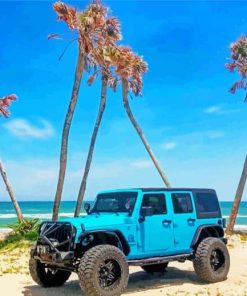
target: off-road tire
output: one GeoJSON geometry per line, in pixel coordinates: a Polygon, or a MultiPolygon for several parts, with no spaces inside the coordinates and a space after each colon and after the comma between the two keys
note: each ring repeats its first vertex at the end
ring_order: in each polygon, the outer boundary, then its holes
{"type": "Polygon", "coordinates": [[[154,264],[150,265],[144,265],[140,267],[145,271],[145,272],[153,274],[151,273],[163,273],[165,272],[168,265],[168,261],[167,263],[154,264]]]}
{"type": "Polygon", "coordinates": [[[219,239],[210,237],[211,238],[206,238],[198,245],[193,261],[194,269],[199,278],[205,282],[209,283],[213,283],[222,281],[226,279],[229,271],[230,265],[230,259],[228,250],[224,242],[219,239]],[[214,262],[215,254],[217,254],[218,259],[214,262]],[[217,264],[218,260],[219,261],[218,266],[217,264]]]}
{"type": "Polygon", "coordinates": [[[51,270],[46,271],[45,266],[44,264],[37,260],[32,258],[30,258],[29,263],[29,268],[30,274],[33,280],[39,285],[45,287],[56,287],[61,286],[67,281],[71,274],[71,272],[62,270],[56,270],[54,274],[51,270]]]}
{"type": "MultiPolygon", "coordinates": [[[[81,287],[85,292],[87,296],[117,296],[121,295],[127,286],[128,282],[129,274],[129,267],[125,259],[125,255],[119,249],[114,246],[110,245],[100,245],[91,248],[85,253],[81,259],[78,270],[79,281],[81,287]],[[101,278],[100,274],[103,267],[101,266],[106,266],[108,260],[114,266],[113,271],[117,270],[116,274],[117,274],[115,281],[111,285],[104,287],[100,283],[101,278]]],[[[110,272],[112,269],[112,267],[110,267],[110,272]]]]}

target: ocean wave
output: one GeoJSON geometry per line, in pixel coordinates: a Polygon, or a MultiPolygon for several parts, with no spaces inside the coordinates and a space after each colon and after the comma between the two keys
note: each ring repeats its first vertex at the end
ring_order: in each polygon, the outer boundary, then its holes
{"type": "MultiPolygon", "coordinates": [[[[32,218],[47,219],[51,219],[52,217],[52,213],[37,213],[33,214],[29,213],[25,213],[23,214],[25,218],[32,218]]],[[[14,213],[7,213],[5,214],[0,214],[0,219],[11,219],[16,218],[16,214],[14,213]]],[[[59,217],[74,217],[74,213],[73,212],[67,213],[63,212],[59,214],[59,217]]],[[[247,215],[241,215],[243,214],[239,215],[238,214],[237,218],[247,218],[247,215]]],[[[231,216],[229,215],[224,215],[221,217],[225,218],[229,218],[231,216]]],[[[85,215],[85,213],[80,214],[83,215],[85,215]]]]}
{"type": "MultiPolygon", "coordinates": [[[[40,213],[38,214],[24,214],[22,215],[26,218],[32,218],[47,219],[51,219],[52,217],[52,213],[40,213]]],[[[16,214],[0,214],[0,219],[11,219],[16,218],[16,214]]],[[[74,213],[70,212],[72,213],[61,213],[60,212],[59,217],[73,217],[74,215],[74,213]]],[[[82,214],[80,215],[84,215],[86,214],[82,214]]]]}
{"type": "MultiPolygon", "coordinates": [[[[237,218],[247,218],[247,215],[237,215],[237,218]]],[[[224,215],[221,217],[226,218],[230,218],[230,215],[224,215]]]]}

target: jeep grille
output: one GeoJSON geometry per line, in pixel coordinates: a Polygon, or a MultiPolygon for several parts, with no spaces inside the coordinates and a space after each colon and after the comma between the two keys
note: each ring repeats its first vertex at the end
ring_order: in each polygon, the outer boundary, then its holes
{"type": "Polygon", "coordinates": [[[68,251],[72,249],[73,248],[76,231],[75,227],[73,227],[71,223],[63,222],[46,222],[41,225],[40,232],[40,237],[38,242],[44,245],[48,244],[48,245],[52,246],[58,250],[59,251],[68,251]]]}

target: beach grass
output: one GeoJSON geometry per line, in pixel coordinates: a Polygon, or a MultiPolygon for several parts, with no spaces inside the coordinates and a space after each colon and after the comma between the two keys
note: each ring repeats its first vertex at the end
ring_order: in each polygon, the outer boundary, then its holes
{"type": "Polygon", "coordinates": [[[247,233],[244,233],[240,234],[240,237],[241,241],[247,242],[247,233]]]}
{"type": "Polygon", "coordinates": [[[1,247],[0,250],[0,276],[4,274],[29,274],[28,266],[29,252],[31,246],[32,246],[33,242],[26,240],[20,240],[22,241],[8,243],[1,247]]]}
{"type": "Polygon", "coordinates": [[[25,245],[31,245],[37,240],[38,234],[38,233],[34,231],[23,235],[19,234],[12,233],[7,236],[4,240],[0,241],[0,252],[5,249],[12,248],[10,249],[17,247],[15,248],[21,247],[25,245]]]}

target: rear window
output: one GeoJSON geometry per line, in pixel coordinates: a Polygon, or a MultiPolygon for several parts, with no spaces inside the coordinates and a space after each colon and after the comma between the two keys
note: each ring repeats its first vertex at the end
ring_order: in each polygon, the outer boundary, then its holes
{"type": "Polygon", "coordinates": [[[212,193],[199,193],[199,192],[195,194],[195,201],[197,212],[198,219],[199,218],[217,218],[221,217],[221,213],[219,203],[216,194],[212,193]]]}

